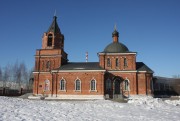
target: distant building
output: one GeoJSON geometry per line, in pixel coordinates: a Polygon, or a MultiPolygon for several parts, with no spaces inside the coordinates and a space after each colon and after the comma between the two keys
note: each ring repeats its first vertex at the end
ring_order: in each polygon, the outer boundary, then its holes
{"type": "Polygon", "coordinates": [[[164,77],[154,76],[153,79],[153,93],[155,97],[171,96],[173,96],[180,95],[180,78],[170,78],[164,77]]]}
{"type": "Polygon", "coordinates": [[[53,21],[49,28],[47,32],[44,33],[42,40],[42,48],[37,50],[35,56],[35,69],[34,74],[33,95],[46,95],[50,97],[55,97],[63,99],[95,99],[114,98],[118,98],[124,96],[135,95],[140,94],[147,95],[151,95],[151,82],[153,75],[153,71],[147,66],[142,62],[136,62],[136,52],[129,51],[127,47],[119,41],[119,34],[115,27],[112,34],[113,42],[107,45],[103,51],[98,53],[99,57],[99,62],[68,62],[68,55],[64,49],[64,36],[61,32],[59,27],[57,23],[57,18],[58,17],[54,16],[53,21]]]}

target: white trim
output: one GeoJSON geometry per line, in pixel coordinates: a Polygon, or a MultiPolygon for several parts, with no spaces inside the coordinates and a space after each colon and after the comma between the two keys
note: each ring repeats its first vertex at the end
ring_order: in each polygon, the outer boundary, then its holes
{"type": "Polygon", "coordinates": [[[107,70],[53,70],[50,72],[105,72],[107,70]]]}
{"type": "Polygon", "coordinates": [[[55,73],[62,72],[83,72],[81,73],[86,72],[107,72],[105,71],[110,72],[119,72],[123,73],[130,72],[138,72],[145,73],[148,71],[140,71],[134,70],[136,71],[132,71],[126,70],[128,71],[124,70],[123,71],[119,70],[121,71],[115,70],[51,70],[51,72],[40,72],[36,71],[32,73],[34,74],[38,73],[36,74],[41,73],[52,73],[57,72],[55,73]]]}
{"type": "Polygon", "coordinates": [[[89,92],[99,92],[96,90],[89,90],[89,92]]]}
{"type": "Polygon", "coordinates": [[[137,53],[138,52],[134,52],[130,53],[97,53],[100,55],[136,55],[137,53]]]}
{"type": "Polygon", "coordinates": [[[39,72],[37,71],[32,73],[34,74],[38,73],[36,74],[41,73],[51,73],[49,72],[39,72]]]}
{"type": "Polygon", "coordinates": [[[144,73],[148,71],[136,71],[139,72],[144,72],[144,73]]]}
{"type": "Polygon", "coordinates": [[[119,72],[123,73],[130,72],[139,72],[137,71],[124,71],[126,70],[122,71],[116,71],[110,70],[107,72],[118,72],[119,74],[119,72]]]}
{"type": "Polygon", "coordinates": [[[56,54],[54,55],[33,55],[36,57],[62,57],[62,55],[56,54]]]}
{"type": "MultiPolygon", "coordinates": [[[[47,96],[49,97],[45,97],[45,101],[47,99],[74,99],[79,100],[77,99],[82,100],[80,99],[84,100],[82,99],[91,100],[96,99],[100,100],[104,100],[104,95],[70,95],[62,94],[58,94],[56,98],[56,94],[51,95],[53,96],[49,95],[47,96]]],[[[29,96],[29,98],[33,98],[31,97],[29,96]]]]}

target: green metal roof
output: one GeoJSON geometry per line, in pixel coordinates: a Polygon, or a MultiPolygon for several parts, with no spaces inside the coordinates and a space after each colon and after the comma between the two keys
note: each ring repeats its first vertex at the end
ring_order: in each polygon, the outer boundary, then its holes
{"type": "MultiPolygon", "coordinates": [[[[64,65],[63,65],[58,69],[56,70],[104,70],[103,68],[99,66],[99,62],[70,62],[68,63],[64,65]]],[[[154,73],[153,70],[152,70],[146,65],[142,62],[136,62],[136,70],[139,71],[145,71],[149,73],[154,73]]]]}
{"type": "Polygon", "coordinates": [[[60,70],[104,70],[99,66],[99,62],[70,62],[66,64],[61,66],[59,69],[60,70]]]}
{"type": "Polygon", "coordinates": [[[117,42],[113,43],[115,42],[111,43],[105,47],[104,51],[102,52],[107,53],[125,53],[129,52],[128,48],[123,44],[119,42],[117,42]]]}
{"type": "Polygon", "coordinates": [[[149,73],[154,73],[154,71],[152,70],[146,65],[142,62],[136,62],[136,70],[139,71],[147,71],[149,73]]]}

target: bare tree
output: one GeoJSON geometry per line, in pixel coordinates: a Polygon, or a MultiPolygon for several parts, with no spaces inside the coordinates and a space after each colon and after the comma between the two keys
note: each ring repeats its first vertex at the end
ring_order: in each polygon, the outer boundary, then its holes
{"type": "Polygon", "coordinates": [[[176,75],[171,76],[174,78],[180,78],[180,74],[176,75]]]}
{"type": "Polygon", "coordinates": [[[3,72],[0,66],[0,81],[4,81],[2,83],[3,87],[7,87],[19,89],[23,87],[21,86],[24,85],[23,89],[24,88],[28,88],[27,87],[29,84],[30,73],[29,73],[28,69],[23,61],[22,63],[21,61],[20,65],[18,61],[14,62],[16,63],[9,65],[11,64],[7,64],[3,69],[3,72]]]}
{"type": "Polygon", "coordinates": [[[33,86],[34,77],[33,76],[33,72],[32,74],[33,70],[34,69],[31,69],[28,74],[29,78],[29,80],[27,84],[27,88],[28,90],[32,90],[33,86]]]}
{"type": "Polygon", "coordinates": [[[4,83],[3,82],[3,75],[1,67],[0,68],[0,84],[4,83]]]}
{"type": "Polygon", "coordinates": [[[21,74],[21,83],[27,84],[27,83],[29,79],[28,71],[27,70],[26,65],[22,62],[19,67],[21,74]]]}
{"type": "MultiPolygon", "coordinates": [[[[13,77],[13,82],[17,84],[18,82],[19,84],[19,75],[20,77],[19,70],[19,64],[17,60],[13,66],[12,71],[13,69],[13,75],[12,73],[13,77]]],[[[18,87],[13,87],[16,88],[20,88],[18,87]]],[[[17,85],[16,84],[16,86],[17,86],[17,85]]]]}
{"type": "Polygon", "coordinates": [[[0,81],[2,81],[2,70],[0,66],[0,81]]]}
{"type": "Polygon", "coordinates": [[[10,80],[10,73],[11,69],[9,68],[11,68],[10,64],[7,64],[4,69],[4,76],[3,83],[3,87],[6,87],[7,82],[10,80]]]}
{"type": "MultiPolygon", "coordinates": [[[[18,88],[22,88],[23,85],[27,84],[27,83],[29,79],[28,70],[25,64],[23,63],[25,62],[21,62],[19,65],[18,61],[14,64],[13,71],[14,79],[16,83],[18,86],[18,88]]],[[[24,86],[23,88],[25,88],[24,86]]]]}

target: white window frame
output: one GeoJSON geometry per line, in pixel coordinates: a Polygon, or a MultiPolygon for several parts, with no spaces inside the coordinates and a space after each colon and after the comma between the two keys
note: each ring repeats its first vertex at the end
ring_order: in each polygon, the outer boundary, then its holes
{"type": "Polygon", "coordinates": [[[93,78],[92,80],[91,78],[90,85],[90,91],[95,92],[97,92],[97,81],[93,78]],[[95,84],[94,85],[94,90],[92,90],[92,85],[91,84],[93,80],[95,84]]]}
{"type": "Polygon", "coordinates": [[[78,77],[75,81],[75,91],[80,92],[81,92],[81,81],[78,77]],[[80,81],[80,86],[79,84],[80,88],[78,91],[77,88],[76,81],[80,80],[78,81],[80,81]]]}
{"type": "Polygon", "coordinates": [[[119,66],[119,58],[116,58],[115,61],[115,67],[118,68],[119,66]]]}
{"type": "Polygon", "coordinates": [[[107,61],[107,67],[111,67],[111,60],[108,56],[107,61]],[[109,60],[109,61],[108,62],[108,60],[109,60]]]}
{"type": "Polygon", "coordinates": [[[49,91],[50,89],[50,82],[47,78],[44,82],[44,91],[49,91]]]}
{"type": "Polygon", "coordinates": [[[125,57],[123,61],[124,61],[124,69],[128,67],[128,59],[125,57]]]}
{"type": "Polygon", "coordinates": [[[126,91],[130,91],[130,81],[127,79],[125,79],[124,82],[124,89],[122,90],[126,91]],[[127,85],[126,86],[126,84],[127,84],[127,85]]]}
{"type": "Polygon", "coordinates": [[[59,87],[60,85],[59,90],[62,91],[66,91],[66,81],[62,76],[62,79],[60,81],[59,87]],[[61,84],[63,83],[60,82],[64,81],[64,89],[61,88],[61,84]]]}

